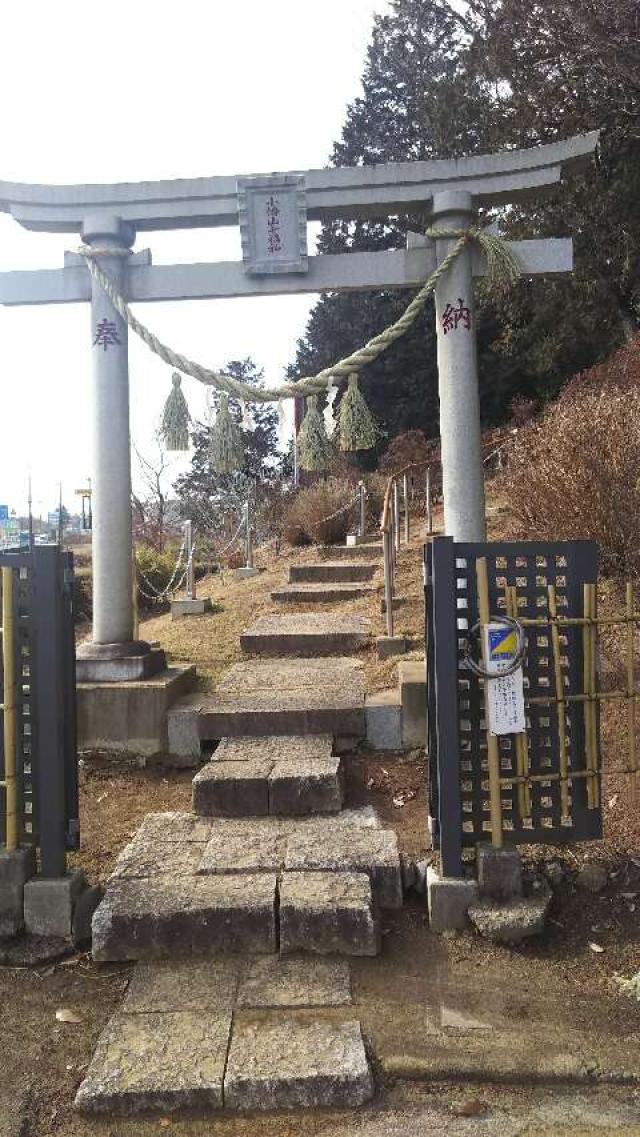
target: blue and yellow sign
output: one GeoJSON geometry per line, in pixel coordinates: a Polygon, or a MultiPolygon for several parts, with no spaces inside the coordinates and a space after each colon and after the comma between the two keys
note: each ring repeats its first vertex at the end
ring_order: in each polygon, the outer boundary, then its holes
{"type": "Polygon", "coordinates": [[[489,657],[490,661],[512,661],[516,655],[518,646],[518,641],[515,629],[508,627],[497,628],[493,627],[488,629],[489,651],[489,657]]]}

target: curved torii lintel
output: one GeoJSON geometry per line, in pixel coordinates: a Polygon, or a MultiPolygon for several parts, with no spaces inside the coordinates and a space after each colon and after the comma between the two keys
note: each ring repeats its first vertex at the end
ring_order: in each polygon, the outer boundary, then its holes
{"type": "MultiPolygon", "coordinates": [[[[600,134],[596,131],[536,147],[458,159],[389,163],[371,166],[330,168],[305,172],[308,219],[324,221],[337,218],[373,217],[428,208],[434,194],[454,190],[468,191],[477,205],[492,205],[519,200],[557,184],[563,177],[583,170],[590,162],[600,134]]],[[[226,226],[238,224],[237,177],[218,177],[97,185],[38,185],[0,181],[0,212],[6,212],[27,229],[38,231],[80,233],[85,216],[98,212],[116,215],[140,231],[226,226]]]]}

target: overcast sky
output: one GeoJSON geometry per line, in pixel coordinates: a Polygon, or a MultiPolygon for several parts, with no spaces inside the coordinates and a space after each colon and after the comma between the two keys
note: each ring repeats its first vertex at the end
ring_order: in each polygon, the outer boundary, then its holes
{"type": "MultiPolygon", "coordinates": [[[[326,166],[333,141],[339,137],[347,104],[357,96],[374,13],[386,10],[387,0],[234,0],[180,0],[113,0],[107,5],[77,0],[30,0],[3,6],[0,54],[0,180],[48,183],[110,182],[279,171],[326,166]]],[[[91,473],[90,430],[90,330],[88,305],[0,308],[2,440],[0,444],[0,502],[24,512],[28,473],[32,474],[35,515],[55,508],[59,479],[67,507],[76,508],[73,492],[91,473]]],[[[137,305],[138,314],[171,346],[205,364],[220,368],[228,359],[252,356],[273,383],[279,381],[304,330],[312,299],[304,296],[137,305]]],[[[152,454],[154,434],[170,384],[170,370],[130,334],[132,439],[141,451],[152,454]]],[[[135,248],[151,247],[155,264],[240,258],[238,230],[142,234],[135,248]]],[[[0,270],[61,267],[64,250],[74,248],[76,238],[28,232],[0,213],[0,270]]],[[[184,386],[191,408],[202,413],[203,397],[198,384],[185,378],[184,386]]],[[[185,466],[184,458],[176,459],[175,473],[185,466]]]]}

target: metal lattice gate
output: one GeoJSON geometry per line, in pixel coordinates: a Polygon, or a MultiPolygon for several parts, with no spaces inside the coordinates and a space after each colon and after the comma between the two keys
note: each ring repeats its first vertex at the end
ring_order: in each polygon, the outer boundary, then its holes
{"type": "MultiPolygon", "coordinates": [[[[25,551],[0,553],[0,566],[11,573],[12,617],[2,635],[13,634],[14,681],[6,683],[3,670],[2,681],[4,691],[13,690],[15,733],[11,730],[15,755],[17,842],[39,847],[42,875],[49,876],[64,875],[66,849],[76,848],[79,841],[73,601],[73,556],[52,545],[25,551]]],[[[6,843],[6,741],[4,729],[0,734],[0,842],[6,843]]]]}
{"type": "Polygon", "coordinates": [[[431,826],[434,846],[440,848],[444,875],[461,875],[463,850],[491,838],[490,792],[483,684],[465,665],[465,648],[470,630],[479,620],[476,561],[486,558],[491,614],[517,615],[527,632],[527,655],[523,666],[527,731],[525,736],[500,736],[498,746],[502,838],[509,843],[563,843],[602,836],[602,817],[599,802],[599,732],[596,718],[592,767],[589,766],[586,741],[587,703],[597,717],[597,704],[585,694],[583,596],[597,578],[597,549],[593,542],[455,543],[449,538],[437,538],[425,548],[428,733],[431,826]],[[509,613],[510,598],[516,610],[509,613]]]}

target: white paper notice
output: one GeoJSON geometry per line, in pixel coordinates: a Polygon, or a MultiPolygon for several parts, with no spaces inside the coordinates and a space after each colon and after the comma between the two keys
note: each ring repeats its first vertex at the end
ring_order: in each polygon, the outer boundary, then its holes
{"type": "Polygon", "coordinates": [[[495,623],[487,625],[483,630],[484,636],[484,661],[486,670],[496,677],[486,680],[488,697],[489,727],[491,734],[496,736],[522,733],[526,732],[523,674],[521,666],[512,674],[504,676],[500,674],[511,665],[517,653],[517,635],[514,629],[505,625],[495,623]]]}

